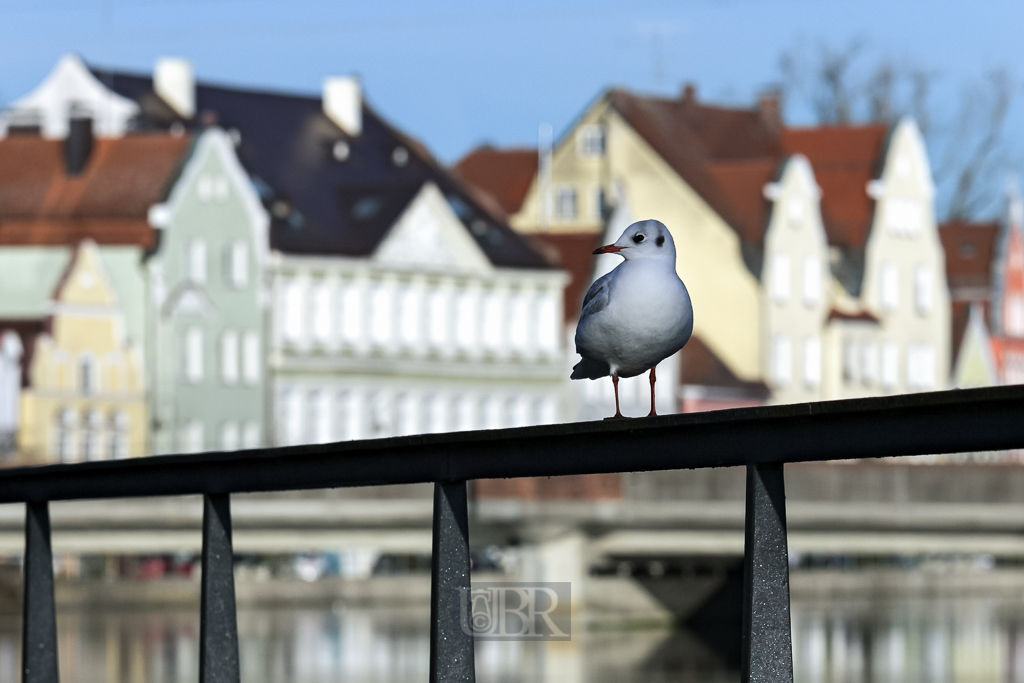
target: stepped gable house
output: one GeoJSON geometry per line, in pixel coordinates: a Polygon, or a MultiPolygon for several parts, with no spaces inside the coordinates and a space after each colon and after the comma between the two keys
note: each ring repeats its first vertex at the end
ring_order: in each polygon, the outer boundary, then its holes
{"type": "MultiPolygon", "coordinates": [[[[703,409],[763,401],[788,402],[939,388],[945,383],[949,365],[949,313],[943,254],[935,222],[930,167],[919,132],[911,119],[890,126],[874,125],[797,129],[784,126],[777,99],[764,96],[753,109],[703,104],[689,85],[678,98],[648,97],[613,88],[600,96],[556,142],[548,158],[539,159],[538,168],[550,168],[550,173],[536,173],[511,222],[514,227],[565,250],[587,251],[625,201],[635,218],[657,217],[669,226],[677,243],[679,272],[689,288],[695,306],[694,357],[686,362],[689,346],[678,361],[680,406],[703,409]]],[[[472,152],[455,167],[467,181],[505,198],[515,195],[511,188],[495,188],[503,153],[494,149],[472,152]]],[[[521,188],[521,149],[508,156],[514,185],[521,188]]]]}

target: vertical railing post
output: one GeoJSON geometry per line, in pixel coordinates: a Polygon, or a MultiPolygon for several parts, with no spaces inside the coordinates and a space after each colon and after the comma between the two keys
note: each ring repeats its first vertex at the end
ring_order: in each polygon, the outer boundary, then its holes
{"type": "Polygon", "coordinates": [[[240,683],[237,625],[233,568],[233,554],[229,494],[210,494],[204,496],[202,553],[200,646],[200,683],[240,683]]]}
{"type": "Polygon", "coordinates": [[[793,679],[793,663],[790,613],[789,572],[783,463],[747,465],[744,567],[744,591],[742,645],[742,683],[791,683],[793,679]]]}
{"type": "Polygon", "coordinates": [[[26,504],[23,612],[22,683],[57,683],[59,679],[54,591],[53,563],[50,525],[47,502],[31,502],[26,504]]]}
{"type": "Polygon", "coordinates": [[[474,641],[472,631],[464,628],[461,601],[470,588],[470,562],[466,481],[435,482],[434,495],[431,570],[431,612],[430,683],[471,683],[475,682],[474,641]]]}

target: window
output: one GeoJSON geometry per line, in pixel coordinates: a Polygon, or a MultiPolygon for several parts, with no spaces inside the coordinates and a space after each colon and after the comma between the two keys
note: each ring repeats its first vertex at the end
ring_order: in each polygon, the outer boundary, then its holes
{"type": "Polygon", "coordinates": [[[474,429],[476,426],[477,409],[476,402],[473,396],[468,394],[463,394],[456,399],[455,417],[456,421],[455,429],[459,431],[466,431],[474,429]]]}
{"type": "Polygon", "coordinates": [[[899,358],[899,350],[898,345],[894,342],[886,342],[882,348],[882,386],[887,389],[892,389],[896,387],[898,380],[899,358]]]}
{"type": "Polygon", "coordinates": [[[888,199],[885,204],[886,225],[891,233],[898,236],[913,236],[920,232],[923,226],[923,213],[920,205],[912,200],[902,199],[888,199]]]}
{"type": "Polygon", "coordinates": [[[535,409],[536,407],[537,424],[555,424],[558,420],[558,405],[557,398],[549,395],[537,399],[535,409]]]}
{"type": "Polygon", "coordinates": [[[438,393],[429,397],[427,404],[427,431],[433,433],[438,433],[448,431],[449,427],[449,401],[445,395],[438,393]]]}
{"type": "Polygon", "coordinates": [[[392,321],[393,315],[392,298],[392,289],[387,283],[379,283],[373,287],[370,307],[372,340],[378,344],[386,344],[392,339],[392,321]]]}
{"type": "Polygon", "coordinates": [[[499,291],[491,291],[484,296],[482,308],[482,329],[483,343],[486,349],[493,352],[499,351],[502,347],[503,335],[504,298],[499,291]]]}
{"type": "MultiPolygon", "coordinates": [[[[369,397],[368,401],[370,412],[370,437],[375,438],[391,436],[394,434],[394,416],[391,398],[386,392],[380,391],[369,397]]],[[[436,431],[445,431],[441,429],[436,431]]]]}
{"type": "Polygon", "coordinates": [[[237,383],[239,376],[239,362],[238,333],[232,330],[227,330],[222,333],[221,340],[221,376],[224,383],[230,385],[237,383]]]}
{"type": "Polygon", "coordinates": [[[304,295],[303,286],[300,281],[294,279],[286,283],[284,290],[283,312],[284,326],[284,338],[291,342],[297,342],[301,340],[304,332],[304,295]]]}
{"type": "Polygon", "coordinates": [[[485,397],[483,410],[484,422],[483,427],[487,429],[499,429],[506,426],[504,417],[503,402],[500,396],[490,394],[485,397]]]}
{"type": "Polygon", "coordinates": [[[251,331],[244,333],[242,348],[242,370],[243,378],[246,383],[251,385],[259,382],[261,374],[260,341],[258,333],[251,331]]]}
{"type": "Polygon", "coordinates": [[[464,290],[458,293],[456,299],[456,339],[459,348],[464,351],[470,351],[474,349],[477,343],[477,297],[475,292],[464,290]]]}
{"type": "Polygon", "coordinates": [[[821,382],[822,349],[820,337],[805,337],[803,347],[803,366],[804,382],[807,387],[812,389],[817,388],[821,382]]]}
{"type": "Polygon", "coordinates": [[[878,350],[876,344],[870,341],[866,341],[862,345],[861,359],[862,375],[863,384],[870,385],[877,381],[878,377],[878,350]]]}
{"type": "Polygon", "coordinates": [[[556,295],[551,292],[546,292],[539,297],[536,316],[537,324],[537,338],[538,346],[544,353],[554,353],[558,347],[558,332],[560,320],[556,295]]]}
{"type": "Polygon", "coordinates": [[[792,372],[792,348],[790,340],[787,336],[779,334],[775,336],[773,344],[773,376],[776,384],[780,386],[784,386],[788,384],[791,378],[792,372]]]}
{"type": "Polygon", "coordinates": [[[448,342],[448,292],[440,286],[436,286],[429,294],[428,309],[429,321],[428,319],[430,341],[433,346],[442,347],[448,342]]]}
{"type": "Polygon", "coordinates": [[[1009,335],[1016,337],[1020,337],[1024,336],[1024,297],[1020,294],[1013,294],[1007,297],[1007,301],[1005,306],[1006,316],[1005,332],[1009,335]]]}
{"type": "Polygon", "coordinates": [[[330,287],[328,283],[322,281],[315,284],[313,288],[312,302],[313,306],[312,331],[314,339],[323,345],[330,341],[332,328],[330,287]]]}
{"type": "Polygon", "coordinates": [[[820,301],[822,285],[822,271],[820,259],[814,255],[807,255],[803,257],[802,266],[802,291],[804,303],[809,305],[813,305],[820,301]]]}
{"type": "Polygon", "coordinates": [[[197,327],[193,327],[186,330],[184,342],[184,373],[186,381],[193,384],[201,382],[204,376],[203,339],[203,331],[197,327]]]}
{"type": "Polygon", "coordinates": [[[899,304],[899,271],[897,265],[891,262],[887,261],[882,264],[880,281],[881,297],[881,305],[883,310],[890,311],[895,310],[899,304]]]}
{"type": "Polygon", "coordinates": [[[528,426],[531,422],[531,403],[526,395],[516,394],[508,399],[507,411],[510,419],[510,427],[519,427],[528,426]]]}
{"type": "Polygon", "coordinates": [[[188,241],[186,248],[185,269],[186,277],[195,283],[204,284],[207,280],[207,255],[206,244],[204,240],[198,238],[194,238],[188,241]]]}
{"type": "Polygon", "coordinates": [[[67,409],[62,409],[57,412],[54,431],[55,453],[57,460],[61,462],[73,462],[78,460],[78,455],[76,451],[75,432],[77,425],[77,417],[74,411],[67,409]]]}
{"type": "Polygon", "coordinates": [[[180,448],[183,453],[191,453],[202,452],[204,449],[204,427],[203,423],[197,420],[192,420],[184,424],[181,429],[180,440],[180,448]]]}
{"type": "Polygon", "coordinates": [[[772,262],[771,279],[772,295],[776,302],[780,303],[784,303],[789,300],[791,288],[790,258],[788,254],[780,253],[773,254],[772,262]]]}
{"type": "Polygon", "coordinates": [[[234,421],[225,421],[221,427],[221,442],[220,446],[223,451],[234,451],[239,449],[239,440],[240,436],[238,423],[234,421]]]}
{"type": "Polygon", "coordinates": [[[907,350],[907,387],[912,390],[925,390],[934,388],[936,376],[936,361],[934,348],[929,344],[909,344],[907,350]]]}
{"type": "Polygon", "coordinates": [[[345,341],[351,344],[359,342],[363,334],[363,308],[362,287],[353,281],[342,289],[342,303],[340,315],[340,326],[345,341]]]}
{"type": "Polygon", "coordinates": [[[919,265],[915,268],[914,275],[915,306],[918,313],[923,314],[930,312],[933,306],[933,285],[931,269],[927,266],[923,265],[919,265]]]}
{"type": "Polygon", "coordinates": [[[578,143],[578,149],[580,156],[590,158],[603,156],[605,152],[605,132],[603,127],[599,125],[591,124],[581,127],[577,137],[578,143]]]}
{"type": "Polygon", "coordinates": [[[97,410],[87,410],[84,415],[83,426],[81,437],[83,456],[85,460],[99,460],[103,458],[103,452],[102,443],[104,422],[102,414],[97,410]]]}
{"type": "Polygon", "coordinates": [[[84,354],[80,357],[79,366],[79,374],[80,390],[82,394],[89,395],[96,393],[98,387],[96,361],[90,354],[84,354]]]}
{"type": "Polygon", "coordinates": [[[374,341],[380,344],[385,344],[391,341],[391,319],[393,315],[391,303],[392,297],[391,289],[386,283],[381,283],[374,287],[373,294],[370,301],[370,328],[374,341]]]}
{"type": "Polygon", "coordinates": [[[401,286],[399,294],[399,321],[401,341],[408,348],[416,349],[420,341],[420,297],[418,288],[411,284],[406,283],[401,286]]]}
{"type": "Polygon", "coordinates": [[[126,458],[130,456],[129,439],[129,435],[130,419],[127,413],[120,411],[116,411],[111,415],[110,426],[110,434],[108,442],[109,456],[112,459],[126,458]]]}
{"type": "Polygon", "coordinates": [[[248,421],[244,423],[242,431],[242,442],[243,448],[248,449],[258,448],[261,443],[260,425],[254,421],[248,421]]]}
{"type": "Polygon", "coordinates": [[[303,443],[303,395],[298,389],[290,389],[285,391],[282,397],[282,419],[283,427],[282,431],[285,445],[295,445],[303,443]]]}
{"type": "Polygon", "coordinates": [[[327,391],[317,390],[309,394],[308,401],[310,434],[308,436],[308,443],[327,443],[331,441],[331,414],[332,408],[330,395],[327,391]]]}
{"type": "Polygon", "coordinates": [[[791,228],[797,228],[804,222],[806,212],[803,198],[797,197],[792,197],[787,200],[785,205],[787,221],[791,228]]]}
{"type": "Polygon", "coordinates": [[[555,215],[556,219],[566,221],[576,220],[577,216],[577,197],[576,190],[570,186],[563,186],[557,188],[555,192],[555,215]]]}
{"type": "Polygon", "coordinates": [[[227,284],[236,289],[242,289],[248,285],[249,277],[249,271],[248,248],[245,242],[235,241],[225,247],[225,271],[227,284]]]}
{"type": "Polygon", "coordinates": [[[396,423],[398,435],[409,435],[419,433],[419,399],[418,395],[412,392],[407,392],[399,395],[396,402],[397,406],[397,412],[396,423]]]}
{"type": "Polygon", "coordinates": [[[515,351],[526,352],[529,346],[529,336],[530,304],[529,295],[521,290],[513,295],[511,303],[510,328],[509,333],[511,346],[515,351]]]}
{"type": "Polygon", "coordinates": [[[853,383],[860,379],[861,373],[856,342],[850,338],[843,339],[842,358],[843,379],[848,383],[853,383]]]}

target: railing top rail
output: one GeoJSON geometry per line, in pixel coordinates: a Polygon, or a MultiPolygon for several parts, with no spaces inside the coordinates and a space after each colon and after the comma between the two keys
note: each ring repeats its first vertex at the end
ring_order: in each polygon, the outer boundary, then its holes
{"type": "Polygon", "coordinates": [[[0,471],[0,503],[32,501],[289,490],[458,480],[700,468],[774,462],[799,462],[1024,448],[1024,386],[1012,386],[749,408],[632,419],[426,435],[314,445],[11,468],[0,471]]]}

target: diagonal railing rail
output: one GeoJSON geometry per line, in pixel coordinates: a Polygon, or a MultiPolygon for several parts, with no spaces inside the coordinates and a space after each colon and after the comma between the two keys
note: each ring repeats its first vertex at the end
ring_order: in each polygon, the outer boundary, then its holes
{"type": "Polygon", "coordinates": [[[1024,385],[733,410],[622,420],[404,437],[330,444],[15,468],[0,471],[0,503],[26,502],[23,679],[24,683],[55,683],[58,679],[56,630],[48,501],[195,494],[205,495],[202,557],[200,682],[239,683],[239,673],[231,540],[230,493],[434,482],[430,681],[437,682],[474,681],[473,639],[460,628],[456,595],[470,585],[466,480],[685,469],[743,465],[747,467],[746,528],[744,572],[743,681],[793,681],[784,480],[784,463],[1024,448],[1024,385]]]}

